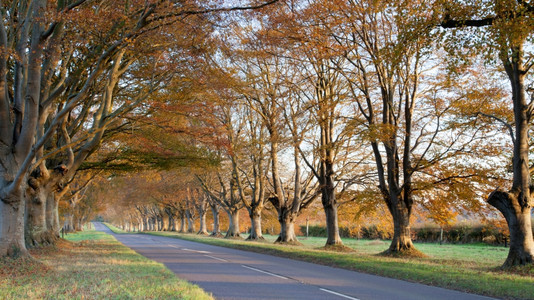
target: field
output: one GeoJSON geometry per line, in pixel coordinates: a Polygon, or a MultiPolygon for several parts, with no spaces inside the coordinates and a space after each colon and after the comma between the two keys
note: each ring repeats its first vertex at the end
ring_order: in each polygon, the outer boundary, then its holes
{"type": "Polygon", "coordinates": [[[65,236],[67,241],[61,240],[56,246],[30,251],[34,259],[18,259],[0,258],[0,299],[212,299],[212,297],[196,286],[179,279],[170,271],[160,264],[145,258],[119,243],[112,236],[99,232],[90,230],[65,236]]]}
{"type": "Polygon", "coordinates": [[[172,232],[153,232],[150,234],[168,236],[200,242],[287,257],[348,269],[395,278],[474,293],[508,299],[534,299],[534,267],[526,267],[505,271],[499,268],[507,257],[508,248],[491,246],[483,244],[451,245],[427,244],[416,244],[417,248],[429,257],[423,258],[396,258],[376,255],[388,248],[389,241],[344,239],[345,245],[353,249],[353,252],[335,252],[322,250],[326,238],[301,238],[302,246],[274,245],[275,236],[266,236],[266,242],[253,242],[241,240],[231,240],[188,234],[183,234],[172,232]]]}

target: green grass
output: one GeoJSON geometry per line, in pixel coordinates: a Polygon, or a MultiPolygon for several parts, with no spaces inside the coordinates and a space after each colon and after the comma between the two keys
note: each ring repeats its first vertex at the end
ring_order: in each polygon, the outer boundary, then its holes
{"type": "Polygon", "coordinates": [[[241,240],[231,240],[188,234],[183,234],[172,232],[151,232],[150,234],[174,237],[189,240],[227,247],[259,252],[353,270],[437,286],[490,296],[508,299],[534,299],[534,267],[525,267],[506,272],[499,269],[506,258],[509,249],[502,247],[497,247],[480,244],[456,245],[416,244],[416,248],[428,255],[428,258],[395,258],[376,255],[389,247],[388,241],[344,239],[344,244],[356,250],[351,253],[343,253],[320,250],[327,239],[311,237],[306,239],[299,239],[303,246],[276,245],[272,243],[276,237],[272,236],[266,236],[266,242],[253,242],[241,240]]]}
{"type": "Polygon", "coordinates": [[[121,229],[116,227],[113,225],[109,223],[104,223],[110,230],[117,234],[126,233],[136,233],[134,232],[127,232],[121,229]]]}
{"type": "Polygon", "coordinates": [[[65,236],[70,241],[60,241],[57,246],[31,251],[33,259],[18,259],[0,258],[0,299],[213,299],[198,287],[178,278],[169,270],[161,264],[147,259],[119,243],[112,236],[91,230],[65,236]]]}

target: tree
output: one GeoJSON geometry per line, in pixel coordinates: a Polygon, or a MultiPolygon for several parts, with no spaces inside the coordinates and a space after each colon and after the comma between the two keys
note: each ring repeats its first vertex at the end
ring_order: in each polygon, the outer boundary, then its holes
{"type": "Polygon", "coordinates": [[[454,168],[460,165],[453,161],[473,156],[470,145],[484,138],[474,135],[479,125],[455,120],[454,108],[465,99],[465,95],[454,98],[455,87],[448,78],[439,77],[439,63],[441,58],[435,50],[429,25],[429,18],[425,8],[428,3],[423,1],[399,2],[339,1],[323,7],[331,21],[326,24],[330,35],[337,43],[332,48],[343,56],[337,66],[347,85],[348,96],[354,104],[355,112],[350,124],[363,140],[367,141],[374,159],[379,192],[393,219],[394,231],[392,242],[385,254],[422,255],[413,246],[410,233],[410,218],[416,201],[424,201],[424,191],[440,186],[480,177],[479,167],[472,170],[465,168],[470,174],[460,174],[454,168]]]}
{"type": "MultiPolygon", "coordinates": [[[[37,157],[37,167],[43,159],[39,154],[71,112],[90,96],[93,85],[105,70],[112,70],[113,66],[124,67],[120,62],[125,52],[135,47],[140,38],[156,32],[164,26],[175,24],[185,16],[200,15],[216,11],[243,10],[262,7],[275,1],[247,7],[221,8],[201,8],[193,1],[185,1],[179,4],[163,2],[155,3],[126,1],[109,5],[102,3],[95,5],[89,1],[40,1],[3,1],[0,10],[0,110],[0,133],[2,160],[0,191],[0,212],[1,216],[0,235],[0,256],[9,255],[27,254],[24,242],[24,193],[27,177],[35,168],[32,164],[37,157]],[[69,32],[86,36],[88,40],[69,39],[69,32]],[[57,101],[61,103],[54,115],[49,117],[50,109],[57,101]],[[79,62],[76,69],[64,68],[73,61],[79,62]],[[49,124],[45,131],[39,131],[44,121],[49,124]],[[113,22],[119,19],[123,22],[113,22]]],[[[95,119],[95,124],[108,123],[116,114],[111,114],[105,119],[95,119]]],[[[82,146],[80,155],[85,156],[95,150],[82,146]]],[[[117,79],[112,75],[108,85],[113,90],[116,85],[112,83],[117,79]]],[[[95,132],[92,141],[97,141],[103,130],[95,132]]],[[[109,113],[110,106],[102,106],[103,110],[109,113]]],[[[110,97],[108,92],[103,100],[110,97]]]]}
{"type": "MultiPolygon", "coordinates": [[[[507,192],[497,187],[488,197],[488,203],[498,209],[503,215],[507,221],[510,233],[510,250],[503,268],[534,263],[534,243],[531,223],[532,203],[532,189],[529,162],[529,140],[528,136],[529,124],[533,114],[533,101],[528,102],[527,95],[528,88],[526,80],[531,67],[529,45],[534,26],[532,20],[534,9],[531,4],[523,1],[502,1],[483,1],[472,4],[447,3],[437,2],[440,15],[441,27],[457,31],[467,31],[470,37],[486,49],[487,58],[500,60],[511,86],[514,117],[514,130],[513,161],[512,165],[513,175],[512,185],[507,192]]],[[[450,44],[449,48],[457,47],[458,43],[450,44]]]]}
{"type": "Polygon", "coordinates": [[[203,190],[207,193],[212,200],[217,202],[225,211],[228,215],[229,221],[228,229],[225,238],[240,238],[239,217],[239,212],[243,207],[243,203],[240,198],[239,198],[235,179],[230,175],[230,181],[228,186],[223,179],[228,175],[219,173],[216,169],[213,171],[197,175],[197,178],[201,185],[203,190]]]}
{"type": "Polygon", "coordinates": [[[423,54],[424,35],[416,39],[410,39],[407,35],[407,24],[410,18],[402,19],[396,18],[401,8],[395,3],[359,1],[341,4],[337,7],[331,8],[334,15],[342,18],[341,26],[332,26],[332,35],[345,52],[344,56],[349,64],[341,66],[346,75],[351,93],[368,132],[368,140],[372,148],[377,172],[379,189],[393,219],[394,225],[394,235],[388,253],[415,253],[410,234],[410,218],[414,201],[413,194],[412,178],[417,165],[413,163],[412,127],[414,107],[417,97],[423,54]]]}
{"type": "Polygon", "coordinates": [[[292,84],[299,92],[295,94],[305,105],[307,109],[299,113],[306,114],[314,121],[311,126],[317,126],[317,132],[312,131],[308,138],[308,143],[304,147],[313,149],[307,153],[299,146],[299,151],[308,166],[317,179],[321,195],[321,201],[326,217],[327,238],[326,246],[339,246],[343,244],[339,235],[338,210],[340,203],[337,198],[342,197],[344,192],[351,187],[354,180],[343,179],[349,166],[343,163],[354,159],[349,169],[355,169],[356,156],[364,156],[352,142],[355,135],[351,130],[350,122],[346,122],[351,116],[346,114],[350,109],[347,105],[347,88],[344,83],[342,74],[337,67],[342,64],[343,58],[342,53],[335,50],[336,42],[329,33],[330,21],[328,13],[322,9],[323,3],[318,1],[309,3],[298,10],[291,10],[288,15],[277,16],[281,21],[278,28],[291,38],[293,44],[292,63],[300,67],[295,68],[299,74],[292,84]],[[307,157],[311,151],[317,158],[317,164],[312,163],[307,157]],[[341,182],[343,187],[339,188],[341,182]]]}

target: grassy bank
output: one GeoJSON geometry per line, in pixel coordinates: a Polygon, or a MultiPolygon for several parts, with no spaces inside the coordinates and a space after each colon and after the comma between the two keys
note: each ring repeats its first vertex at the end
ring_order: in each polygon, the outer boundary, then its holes
{"type": "Polygon", "coordinates": [[[344,244],[352,248],[355,252],[343,253],[326,251],[318,249],[325,244],[325,238],[315,238],[301,239],[303,246],[272,245],[275,237],[267,236],[266,242],[252,242],[240,240],[229,240],[189,234],[183,234],[172,232],[154,232],[150,234],[174,237],[216,245],[270,254],[286,257],[374,274],[474,293],[508,299],[534,299],[534,268],[519,268],[512,271],[502,271],[498,268],[505,260],[508,252],[507,248],[490,246],[481,244],[459,245],[416,244],[417,248],[425,253],[429,257],[416,259],[384,257],[376,254],[388,248],[388,242],[376,240],[364,240],[344,239],[344,244]]]}
{"type": "Polygon", "coordinates": [[[109,235],[91,230],[65,236],[68,241],[61,240],[57,246],[31,251],[32,256],[36,259],[16,259],[0,258],[0,299],[213,299],[198,287],[179,279],[161,264],[147,259],[119,243],[109,235]]]}

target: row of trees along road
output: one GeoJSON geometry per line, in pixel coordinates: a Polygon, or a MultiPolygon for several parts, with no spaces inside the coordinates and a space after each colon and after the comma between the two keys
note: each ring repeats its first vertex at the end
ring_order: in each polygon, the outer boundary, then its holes
{"type": "MultiPolygon", "coordinates": [[[[530,173],[528,132],[532,111],[532,103],[527,103],[528,76],[531,65],[529,49],[534,7],[522,1],[479,1],[474,4],[446,1],[287,1],[275,4],[264,10],[235,14],[219,20],[222,25],[212,37],[213,48],[203,54],[204,67],[198,70],[196,83],[203,87],[189,96],[211,107],[209,126],[217,129],[217,143],[199,143],[199,147],[220,161],[220,166],[193,172],[206,196],[226,209],[235,226],[235,214],[243,206],[247,208],[253,229],[250,239],[261,239],[261,212],[268,200],[278,213],[281,230],[277,243],[297,243],[293,223],[296,217],[319,196],[325,212],[328,232],[327,246],[342,247],[338,226],[338,207],[363,196],[380,197],[392,216],[394,227],[393,240],[386,254],[420,255],[410,239],[410,220],[415,204],[422,205],[437,221],[460,211],[481,211],[484,197],[506,217],[511,235],[510,252],[504,266],[531,264],[534,257],[531,223],[530,173]],[[509,80],[511,89],[504,84],[502,73],[509,80]],[[512,155],[505,150],[514,148],[512,155]]],[[[228,236],[237,236],[235,227],[229,229],[228,236]]]]}
{"type": "MultiPolygon", "coordinates": [[[[159,92],[158,88],[170,78],[182,72],[188,58],[187,47],[193,43],[200,43],[201,32],[208,29],[205,15],[210,12],[250,9],[255,7],[219,8],[212,3],[191,1],[120,1],[100,2],[88,0],[32,1],[9,1],[2,1],[0,8],[0,129],[0,255],[27,255],[26,246],[53,242],[59,234],[58,202],[66,192],[79,167],[112,133],[130,126],[125,116],[141,112],[135,109],[149,97],[159,92]]],[[[257,5],[262,8],[268,2],[257,5]]]]}
{"type": "MultiPolygon", "coordinates": [[[[220,205],[231,216],[246,206],[255,228],[255,239],[261,238],[261,211],[268,200],[276,209],[282,229],[278,242],[295,243],[294,219],[319,196],[327,217],[328,246],[342,247],[337,223],[339,206],[366,195],[382,198],[394,221],[394,237],[387,254],[419,255],[410,238],[410,218],[416,202],[433,211],[477,210],[489,193],[488,202],[502,212],[510,227],[511,247],[505,266],[533,263],[534,245],[532,236],[528,129],[533,109],[527,101],[533,7],[526,2],[511,0],[479,1],[474,4],[438,0],[394,1],[303,1],[291,0],[260,3],[261,11],[242,7],[225,10],[245,11],[223,16],[203,13],[222,9],[201,7],[190,1],[177,3],[134,1],[107,4],[79,1],[4,1],[1,8],[0,107],[1,168],[0,205],[0,255],[25,253],[25,235],[30,244],[39,244],[57,237],[57,203],[84,162],[108,137],[107,159],[122,142],[110,139],[113,133],[151,119],[159,113],[153,108],[180,109],[173,101],[189,101],[197,108],[182,112],[187,126],[206,129],[191,136],[188,143],[213,162],[188,174],[183,202],[192,203],[204,198],[220,205]],[[512,179],[507,172],[510,158],[504,150],[512,144],[512,179]],[[501,72],[511,82],[511,89],[502,86],[501,72]]],[[[193,214],[192,207],[175,210],[193,214]]],[[[116,155],[126,161],[132,157],[116,155]]],[[[233,229],[228,236],[239,235],[233,229]]]]}
{"type": "MultiPolygon", "coordinates": [[[[478,44],[477,34],[489,35],[481,31],[458,37],[455,31],[446,31],[452,27],[463,31],[471,22],[455,18],[477,16],[477,12],[467,13],[478,8],[459,4],[451,7],[438,1],[386,2],[366,1],[285,1],[261,13],[253,12],[237,16],[216,33],[220,43],[212,57],[206,58],[210,65],[204,97],[211,97],[216,106],[215,115],[226,134],[226,147],[217,149],[225,162],[223,169],[229,173],[226,193],[247,203],[258,203],[256,210],[262,207],[262,201],[256,201],[267,181],[266,199],[277,209],[282,227],[278,242],[293,242],[295,238],[292,232],[294,218],[316,198],[321,197],[327,220],[328,245],[341,245],[337,223],[337,210],[340,204],[372,191],[383,200],[393,218],[395,235],[387,253],[404,253],[419,255],[410,238],[410,218],[416,201],[430,209],[442,209],[436,203],[446,203],[450,209],[476,209],[495,187],[509,184],[505,169],[509,163],[502,152],[500,159],[486,159],[508,143],[505,134],[511,127],[514,147],[518,147],[520,126],[509,124],[513,117],[507,112],[506,91],[488,70],[495,65],[486,60],[502,54],[498,51],[480,54],[467,41],[478,44]],[[469,53],[451,53],[462,49],[469,53]]],[[[532,263],[532,235],[530,223],[531,200],[523,200],[521,211],[509,222],[511,231],[521,232],[517,238],[513,233],[510,255],[505,265],[532,263]]],[[[528,20],[529,9],[518,4],[518,11],[508,11],[509,16],[521,15],[528,20]]],[[[482,4],[491,16],[501,13],[492,1],[482,4]]],[[[514,179],[518,176],[529,182],[528,167],[524,178],[517,174],[518,162],[513,160],[514,179]]],[[[489,203],[495,205],[495,197],[505,194],[497,192],[491,194],[489,203]]],[[[528,155],[528,142],[522,153],[528,155]]],[[[525,190],[521,195],[529,197],[525,190]]]]}

